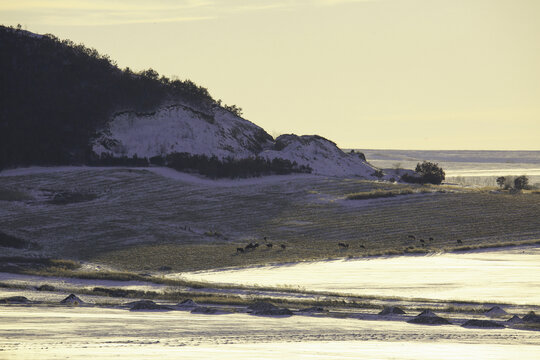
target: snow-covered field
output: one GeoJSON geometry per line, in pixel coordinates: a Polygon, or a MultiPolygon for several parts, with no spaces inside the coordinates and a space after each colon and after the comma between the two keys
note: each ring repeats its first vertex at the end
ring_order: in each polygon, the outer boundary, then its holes
{"type": "Polygon", "coordinates": [[[508,329],[498,330],[485,330],[465,329],[458,326],[424,326],[395,321],[373,321],[305,316],[279,317],[265,317],[242,314],[217,315],[211,316],[178,311],[170,312],[131,312],[119,309],[90,307],[0,306],[0,359],[55,359],[62,358],[77,359],[100,358],[144,359],[154,357],[165,359],[344,359],[524,359],[537,359],[540,355],[540,337],[537,332],[508,329]]]}
{"type": "Polygon", "coordinates": [[[232,270],[221,270],[179,274],[168,276],[175,277],[181,276],[186,279],[219,283],[270,286],[284,286],[348,294],[405,298],[471,301],[490,303],[494,302],[535,305],[540,303],[540,248],[522,247],[495,251],[442,254],[427,256],[406,256],[378,257],[367,259],[340,260],[260,267],[232,270]]]}
{"type": "MultiPolygon", "coordinates": [[[[497,241],[538,238],[537,203],[529,197],[504,197],[487,194],[437,194],[374,202],[361,206],[343,206],[343,194],[386,185],[346,179],[301,175],[257,179],[212,181],[162,168],[136,169],[94,168],[32,168],[0,172],[0,186],[32,195],[30,200],[2,201],[0,209],[0,230],[41,244],[43,254],[62,250],[66,254],[117,249],[129,245],[168,242],[229,242],[232,250],[227,259],[240,259],[233,251],[237,245],[266,236],[288,242],[287,252],[303,255],[315,244],[333,243],[336,255],[347,256],[335,246],[338,241],[351,241],[351,251],[361,243],[370,246],[409,246],[408,233],[434,238],[440,246],[451,246],[459,238],[471,240],[493,238],[497,241]],[[66,190],[97,194],[92,201],[58,205],[48,203],[52,194],[66,190]],[[217,240],[205,234],[209,230],[218,230],[225,236],[217,240]],[[505,214],[505,201],[512,201],[513,211],[505,214]]],[[[159,356],[164,359],[189,358],[250,359],[254,358],[391,359],[536,359],[540,357],[540,336],[538,331],[469,329],[454,325],[433,327],[408,324],[403,321],[372,320],[321,316],[264,317],[238,313],[223,315],[201,315],[181,311],[159,312],[135,312],[109,307],[71,307],[34,304],[30,305],[0,305],[0,359],[111,358],[139,359],[159,356]]],[[[482,302],[487,306],[492,302],[527,304],[536,310],[540,302],[540,251],[534,248],[514,248],[493,252],[340,260],[210,272],[181,274],[187,278],[232,283],[275,285],[385,297],[447,299],[482,302]]],[[[47,283],[61,289],[107,286],[131,289],[162,291],[162,286],[139,282],[125,283],[68,279],[56,279],[0,274],[0,281],[11,286],[47,283]]],[[[66,294],[5,288],[0,291],[0,297],[21,294],[38,301],[58,302],[66,294]]],[[[425,303],[398,300],[417,311],[425,303]]],[[[107,301],[104,297],[82,296],[90,302],[107,301]]],[[[265,257],[271,251],[265,249],[249,255],[265,257]]],[[[251,296],[268,294],[253,290],[251,296]]]]}

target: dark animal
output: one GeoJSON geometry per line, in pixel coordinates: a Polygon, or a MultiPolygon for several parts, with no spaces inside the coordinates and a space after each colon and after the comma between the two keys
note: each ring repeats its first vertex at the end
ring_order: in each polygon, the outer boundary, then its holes
{"type": "Polygon", "coordinates": [[[343,243],[339,242],[341,243],[338,243],[338,246],[341,248],[347,249],[349,246],[349,244],[343,243]]]}
{"type": "Polygon", "coordinates": [[[268,243],[265,245],[269,248],[272,248],[273,246],[273,244],[272,243],[268,243]]]}
{"type": "Polygon", "coordinates": [[[458,239],[457,242],[457,244],[463,244],[462,240],[458,239]]]}
{"type": "Polygon", "coordinates": [[[361,248],[365,249],[367,248],[363,245],[360,245],[361,248]]]}
{"type": "Polygon", "coordinates": [[[281,249],[285,250],[286,249],[286,245],[284,244],[282,244],[280,245],[281,249]]]}
{"type": "Polygon", "coordinates": [[[408,235],[408,238],[414,240],[417,238],[413,235],[408,235]]]}
{"type": "Polygon", "coordinates": [[[244,248],[240,248],[242,247],[236,249],[237,254],[238,253],[244,253],[244,248]]]}
{"type": "Polygon", "coordinates": [[[424,239],[420,239],[420,241],[423,245],[425,242],[425,240],[424,239]]]}
{"type": "Polygon", "coordinates": [[[254,245],[256,244],[250,243],[245,247],[246,252],[248,250],[255,249],[257,246],[254,245]]]}
{"type": "Polygon", "coordinates": [[[266,235],[263,239],[264,239],[265,242],[267,239],[266,235]]]}
{"type": "Polygon", "coordinates": [[[429,237],[429,240],[430,242],[434,240],[434,238],[433,237],[429,237]]]}
{"type": "Polygon", "coordinates": [[[255,243],[254,245],[254,249],[255,248],[259,247],[259,243],[255,243]]]}

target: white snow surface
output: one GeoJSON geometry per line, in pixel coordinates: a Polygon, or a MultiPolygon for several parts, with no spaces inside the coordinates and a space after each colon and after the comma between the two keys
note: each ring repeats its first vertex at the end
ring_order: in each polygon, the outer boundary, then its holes
{"type": "Polygon", "coordinates": [[[173,104],[148,113],[140,113],[133,111],[126,111],[115,114],[93,146],[93,150],[96,154],[109,153],[115,156],[127,156],[150,157],[177,152],[179,153],[202,154],[209,156],[216,156],[221,159],[226,157],[243,158],[256,155],[263,147],[272,147],[272,138],[262,128],[223,109],[217,108],[204,112],[182,104],[173,104]]]}
{"type": "Polygon", "coordinates": [[[286,159],[311,168],[313,174],[332,176],[355,176],[372,179],[373,172],[378,169],[365,162],[358,154],[347,154],[338,148],[335,143],[316,135],[311,136],[283,135],[274,140],[262,128],[219,107],[203,110],[180,104],[173,104],[161,108],[153,112],[143,113],[128,111],[116,113],[93,145],[93,151],[97,154],[108,153],[116,157],[127,156],[150,157],[175,153],[203,154],[209,156],[215,156],[221,159],[229,157],[237,159],[260,156],[271,160],[275,158],[286,159]]]}
{"type": "Polygon", "coordinates": [[[373,179],[372,173],[378,169],[361,159],[358,153],[348,154],[339,149],[336,144],[324,138],[314,135],[307,135],[299,136],[291,134],[278,136],[273,150],[264,150],[260,155],[261,156],[269,159],[280,158],[294,161],[300,165],[305,165],[311,167],[314,174],[336,176],[358,176],[373,179]]]}

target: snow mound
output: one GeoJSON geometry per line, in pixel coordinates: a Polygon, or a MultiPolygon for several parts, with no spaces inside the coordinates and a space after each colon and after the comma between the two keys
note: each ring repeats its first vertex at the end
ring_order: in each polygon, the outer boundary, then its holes
{"type": "Polygon", "coordinates": [[[59,303],[63,304],[72,305],[78,306],[76,305],[84,304],[84,300],[83,302],[80,298],[73,294],[70,294],[64,299],[59,303]]]}
{"type": "Polygon", "coordinates": [[[274,148],[261,152],[259,156],[270,159],[279,158],[289,160],[298,164],[308,166],[312,169],[313,174],[336,176],[359,176],[372,179],[372,175],[377,169],[366,162],[356,153],[347,154],[337,147],[335,143],[317,135],[307,135],[299,136],[292,134],[278,136],[275,141],[274,148]]]}
{"type": "Polygon", "coordinates": [[[394,315],[407,314],[401,308],[392,306],[387,307],[385,306],[382,311],[377,314],[380,315],[394,315]]]}
{"type": "Polygon", "coordinates": [[[494,306],[485,312],[485,315],[492,317],[498,317],[507,315],[508,313],[500,307],[498,306],[494,306]]]}
{"type": "Polygon", "coordinates": [[[446,319],[438,316],[436,314],[429,310],[425,310],[419,314],[415,317],[407,321],[409,323],[415,324],[430,325],[446,325],[451,323],[446,319]]]}
{"type": "Polygon", "coordinates": [[[128,304],[129,308],[130,306],[130,311],[136,311],[155,310],[173,310],[169,307],[157,304],[153,301],[149,300],[139,300],[141,301],[136,301],[128,304]]]}
{"type": "Polygon", "coordinates": [[[190,299],[187,299],[176,305],[176,306],[180,308],[187,309],[191,309],[195,308],[199,306],[196,302],[190,299]]]}
{"type": "Polygon", "coordinates": [[[221,159],[226,157],[243,158],[254,156],[264,149],[272,147],[272,137],[266,133],[263,129],[252,123],[239,117],[224,109],[216,107],[210,110],[200,110],[181,104],[173,104],[151,112],[144,113],[133,111],[127,111],[116,113],[106,127],[100,134],[93,144],[93,150],[96,154],[109,153],[116,157],[127,156],[150,157],[175,153],[203,154],[209,156],[216,156],[221,159]]]}
{"type": "Polygon", "coordinates": [[[30,300],[23,296],[11,296],[13,297],[3,298],[5,299],[0,299],[0,304],[26,304],[30,302],[30,300]]]}
{"type": "Polygon", "coordinates": [[[512,324],[516,324],[521,323],[523,322],[521,318],[519,316],[515,315],[514,316],[506,321],[507,323],[512,324]]]}
{"type": "Polygon", "coordinates": [[[286,308],[280,308],[270,303],[264,302],[258,302],[249,306],[248,305],[248,310],[251,314],[256,315],[282,316],[289,316],[294,315],[292,311],[286,308]]]}
{"type": "Polygon", "coordinates": [[[540,315],[535,314],[535,312],[533,311],[531,311],[521,319],[525,322],[531,322],[540,323],[540,315]]]}

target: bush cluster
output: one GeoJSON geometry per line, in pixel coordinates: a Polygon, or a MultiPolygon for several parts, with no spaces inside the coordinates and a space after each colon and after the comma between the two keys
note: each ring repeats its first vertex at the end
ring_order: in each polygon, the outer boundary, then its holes
{"type": "Polygon", "coordinates": [[[439,167],[437,163],[427,162],[429,161],[425,161],[421,163],[418,163],[415,169],[416,176],[405,174],[400,179],[409,183],[417,183],[424,184],[429,183],[437,185],[441,184],[445,177],[445,173],[443,169],[439,167]]]}
{"type": "Polygon", "coordinates": [[[529,180],[527,176],[524,175],[516,177],[511,177],[513,176],[507,177],[501,176],[496,179],[496,181],[498,185],[501,189],[509,190],[513,189],[515,190],[519,190],[528,189],[529,187],[529,180]]]}
{"type": "Polygon", "coordinates": [[[102,153],[99,158],[93,158],[90,164],[93,166],[122,166],[145,167],[151,165],[164,166],[172,168],[179,171],[197,173],[213,179],[222,178],[240,178],[259,177],[265,175],[282,175],[294,173],[311,173],[312,169],[308,166],[298,164],[289,160],[278,158],[271,160],[259,157],[253,157],[241,159],[236,159],[228,157],[224,159],[220,159],[215,156],[209,156],[202,154],[178,153],[172,153],[165,156],[155,156],[150,158],[134,156],[130,157],[125,156],[121,157],[115,157],[108,153],[102,153]]]}
{"type": "Polygon", "coordinates": [[[194,155],[187,153],[174,153],[166,156],[165,159],[160,159],[152,158],[157,163],[165,163],[165,165],[180,171],[193,171],[211,178],[241,178],[256,177],[275,174],[280,175],[295,173],[311,173],[312,169],[310,167],[298,164],[285,159],[276,158],[272,160],[259,157],[253,157],[241,159],[234,159],[229,157],[221,160],[215,156],[209,157],[205,155],[194,155]]]}

